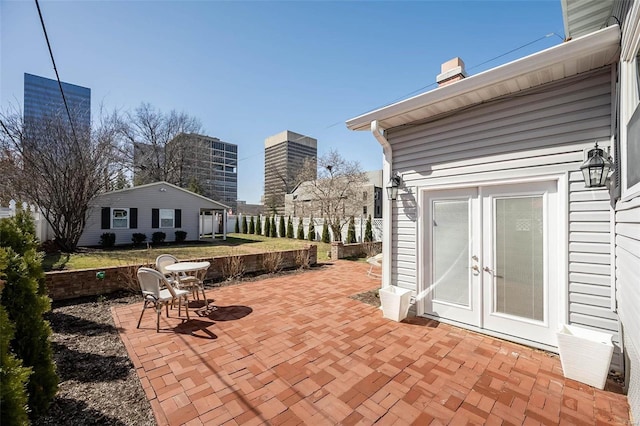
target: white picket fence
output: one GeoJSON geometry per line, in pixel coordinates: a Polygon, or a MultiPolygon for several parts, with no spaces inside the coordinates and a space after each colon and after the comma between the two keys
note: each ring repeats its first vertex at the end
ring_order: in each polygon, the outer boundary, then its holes
{"type": "MultiPolygon", "coordinates": [[[[355,222],[356,242],[362,242],[366,228],[366,218],[362,218],[356,217],[355,222]]],[[[373,241],[382,241],[382,227],[383,219],[372,219],[372,225],[373,241]]],[[[236,221],[240,221],[241,226],[243,215],[239,215],[229,215],[227,219],[227,233],[231,233],[235,232],[236,221]]],[[[320,240],[322,236],[322,230],[324,219],[319,219],[313,218],[316,237],[316,241],[320,240]]],[[[303,218],[303,224],[305,239],[308,239],[308,234],[310,218],[303,218]]],[[[299,217],[292,217],[294,236],[295,239],[297,235],[299,217]]],[[[254,224],[259,218],[261,221],[261,228],[264,233],[265,216],[261,215],[260,217],[254,215],[254,224]]],[[[348,232],[348,222],[342,229],[342,241],[346,241],[348,232]]],[[[276,229],[279,229],[280,216],[275,216],[276,229]]],[[[246,215],[247,227],[250,223],[251,215],[246,215]]],[[[329,226],[329,232],[333,242],[333,234],[329,226]]],[[[285,215],[285,231],[288,219],[285,215]]]]}
{"type": "MultiPolygon", "coordinates": [[[[21,208],[30,212],[34,220],[36,231],[36,237],[42,242],[55,237],[54,233],[44,216],[36,206],[23,203],[21,208]]],[[[0,207],[0,219],[14,216],[17,208],[17,204],[15,200],[11,200],[8,207],[0,207]]]]}

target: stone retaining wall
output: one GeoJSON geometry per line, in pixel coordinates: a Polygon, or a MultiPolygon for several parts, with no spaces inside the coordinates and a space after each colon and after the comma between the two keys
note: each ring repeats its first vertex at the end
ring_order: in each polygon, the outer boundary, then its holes
{"type": "MultiPolygon", "coordinates": [[[[123,289],[139,290],[136,274],[137,269],[142,266],[154,267],[154,265],[137,264],[124,266],[66,271],[54,271],[46,273],[46,281],[49,297],[54,300],[62,300],[85,296],[92,296],[111,293],[123,289]],[[104,272],[104,278],[100,280],[97,276],[98,272],[104,272]]],[[[303,249],[297,250],[279,251],[282,258],[281,269],[300,267],[300,257],[309,256],[309,265],[317,265],[317,245],[309,245],[303,249]]],[[[244,267],[244,273],[255,273],[264,271],[263,262],[265,256],[274,255],[270,253],[236,255],[242,259],[244,267]]],[[[209,261],[211,265],[205,279],[210,280],[218,280],[222,278],[223,265],[227,256],[222,257],[185,259],[191,261],[209,261]]]]}

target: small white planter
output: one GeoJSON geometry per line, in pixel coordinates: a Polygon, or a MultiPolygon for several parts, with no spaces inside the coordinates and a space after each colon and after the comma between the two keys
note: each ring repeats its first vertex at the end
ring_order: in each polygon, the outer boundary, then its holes
{"type": "Polygon", "coordinates": [[[570,325],[564,325],[557,334],[559,351],[563,372],[565,377],[581,382],[599,389],[604,389],[613,352],[612,335],[570,325]]]}
{"type": "Polygon", "coordinates": [[[399,322],[406,318],[409,310],[411,295],[411,290],[400,288],[396,286],[388,286],[380,289],[379,292],[383,313],[383,317],[399,322]]]}

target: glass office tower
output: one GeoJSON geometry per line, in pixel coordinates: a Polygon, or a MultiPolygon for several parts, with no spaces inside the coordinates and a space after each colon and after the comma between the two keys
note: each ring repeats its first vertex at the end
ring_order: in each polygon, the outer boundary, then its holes
{"type": "MultiPolygon", "coordinates": [[[[26,126],[36,125],[52,117],[60,116],[68,120],[67,114],[57,80],[42,77],[26,73],[24,73],[24,120],[26,126]]],[[[63,82],[62,86],[65,96],[75,127],[89,129],[91,121],[91,89],[73,84],[63,82]]]]}

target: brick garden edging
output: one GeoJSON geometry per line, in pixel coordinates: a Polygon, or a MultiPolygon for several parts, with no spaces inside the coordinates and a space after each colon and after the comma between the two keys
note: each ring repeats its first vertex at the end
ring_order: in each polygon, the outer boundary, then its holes
{"type": "MultiPolygon", "coordinates": [[[[65,271],[54,271],[45,273],[49,297],[53,300],[61,300],[112,293],[119,290],[130,289],[132,284],[137,286],[137,282],[130,282],[138,267],[145,266],[153,267],[154,265],[138,264],[134,265],[65,271]],[[104,279],[97,278],[96,274],[103,271],[105,274],[104,279]]],[[[280,251],[282,258],[281,268],[286,269],[299,266],[296,261],[299,253],[308,254],[309,258],[309,265],[317,265],[317,245],[309,245],[302,249],[294,250],[280,251]]],[[[254,273],[263,271],[263,259],[266,253],[248,254],[235,255],[243,259],[244,273],[254,273]]],[[[224,260],[227,256],[218,257],[185,259],[191,261],[209,261],[211,265],[207,272],[206,279],[213,280],[222,278],[222,267],[224,260]]]]}
{"type": "Polygon", "coordinates": [[[370,255],[366,250],[373,250],[379,253],[382,251],[382,242],[359,243],[347,244],[340,242],[331,242],[331,259],[341,259],[355,257],[361,257],[370,255]]]}

